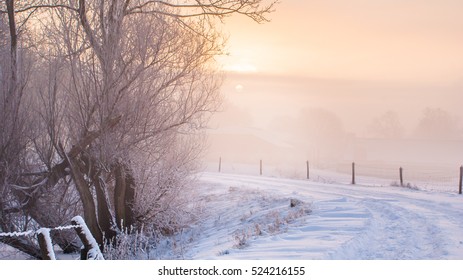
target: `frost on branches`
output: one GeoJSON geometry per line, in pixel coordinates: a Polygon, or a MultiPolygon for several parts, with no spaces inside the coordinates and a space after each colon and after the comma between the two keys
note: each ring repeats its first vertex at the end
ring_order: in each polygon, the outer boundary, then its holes
{"type": "MultiPolygon", "coordinates": [[[[242,14],[262,23],[276,1],[253,0],[237,1],[186,1],[184,5],[166,1],[86,0],[72,1],[52,0],[22,1],[0,0],[0,107],[5,109],[0,111],[0,213],[0,232],[24,232],[32,222],[38,228],[51,228],[66,224],[76,215],[81,215],[96,243],[103,247],[114,241],[118,234],[148,228],[170,235],[188,220],[184,199],[191,199],[188,192],[194,164],[201,150],[201,135],[210,115],[219,108],[221,100],[219,93],[222,80],[215,64],[216,55],[222,54],[225,40],[217,27],[217,19],[233,14],[242,14]]],[[[8,243],[35,258],[41,258],[37,243],[22,236],[0,237],[0,242],[8,243]]],[[[57,246],[69,253],[79,251],[79,246],[71,233],[56,234],[52,231],[51,236],[57,246]]],[[[90,251],[92,257],[99,258],[101,253],[90,251]]]]}

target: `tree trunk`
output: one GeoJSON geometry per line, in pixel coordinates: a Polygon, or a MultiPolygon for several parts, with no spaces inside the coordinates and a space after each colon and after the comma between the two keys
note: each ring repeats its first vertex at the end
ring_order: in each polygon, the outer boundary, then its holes
{"type": "Polygon", "coordinates": [[[92,234],[101,247],[103,243],[103,236],[100,228],[98,223],[95,204],[93,198],[90,187],[85,180],[83,175],[79,168],[79,163],[77,159],[68,157],[67,158],[71,172],[71,175],[78,191],[80,198],[82,202],[84,213],[84,218],[87,225],[92,234]]]}
{"type": "Polygon", "coordinates": [[[10,35],[10,48],[11,70],[11,76],[10,95],[12,95],[15,91],[17,80],[17,35],[15,17],[14,4],[14,0],[6,0],[6,4],[8,16],[10,35]]]}
{"type": "Polygon", "coordinates": [[[133,176],[131,170],[125,166],[127,165],[121,163],[116,164],[114,171],[115,173],[115,191],[114,198],[115,202],[116,218],[116,222],[118,226],[121,230],[126,230],[130,231],[134,223],[134,214],[132,209],[135,195],[135,184],[133,176]]]}
{"type": "Polygon", "coordinates": [[[125,211],[126,210],[124,206],[125,202],[126,181],[125,178],[125,170],[122,165],[123,164],[118,163],[115,167],[115,185],[114,198],[116,221],[117,226],[122,230],[126,228],[125,211]]]}
{"type": "Polygon", "coordinates": [[[42,259],[42,257],[40,249],[25,238],[23,237],[0,237],[0,242],[1,242],[10,246],[18,250],[27,254],[36,259],[42,259]]]}
{"type": "Polygon", "coordinates": [[[126,173],[126,183],[125,200],[124,204],[126,216],[126,220],[127,226],[130,230],[133,226],[135,221],[133,208],[134,204],[135,196],[135,182],[132,171],[131,170],[127,168],[126,173]]]}
{"type": "Polygon", "coordinates": [[[99,224],[104,236],[106,243],[115,242],[116,233],[113,228],[114,224],[113,215],[111,214],[108,196],[107,195],[105,185],[103,181],[96,175],[93,180],[95,185],[96,195],[97,200],[98,220],[99,224]]]}

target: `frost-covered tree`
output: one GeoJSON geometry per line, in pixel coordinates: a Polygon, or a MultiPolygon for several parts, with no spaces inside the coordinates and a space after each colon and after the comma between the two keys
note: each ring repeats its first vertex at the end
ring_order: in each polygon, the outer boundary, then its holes
{"type": "MultiPolygon", "coordinates": [[[[28,101],[27,87],[30,76],[30,53],[20,40],[25,34],[25,29],[20,23],[26,22],[24,16],[16,16],[15,7],[16,1],[9,0],[1,2],[3,11],[0,15],[0,144],[0,230],[5,231],[20,231],[28,227],[30,217],[23,212],[23,208],[29,201],[29,190],[33,191],[34,187],[23,183],[28,180],[22,176],[28,166],[27,153],[30,142],[28,138],[32,137],[30,122],[31,118],[28,101]]],[[[0,242],[5,242],[36,257],[40,255],[33,241],[25,237],[7,237],[0,237],[0,242]]]]}
{"type": "MultiPolygon", "coordinates": [[[[214,68],[214,56],[221,53],[223,46],[222,36],[216,29],[217,19],[236,13],[248,16],[258,22],[266,21],[265,15],[274,7],[274,2],[266,3],[262,0],[157,1],[137,0],[98,0],[94,1],[36,0],[16,2],[7,0],[0,2],[0,14],[22,18],[19,26],[9,22],[11,37],[10,53],[18,52],[17,38],[13,31],[30,27],[30,34],[19,38],[28,43],[35,71],[27,87],[20,87],[33,95],[30,110],[32,116],[26,123],[33,124],[33,134],[28,135],[15,128],[11,128],[21,140],[25,163],[16,176],[21,180],[14,180],[2,174],[2,190],[11,191],[11,197],[17,210],[38,226],[53,226],[81,211],[90,230],[99,244],[103,245],[103,240],[112,240],[119,232],[145,227],[171,232],[175,230],[185,210],[181,195],[186,193],[187,181],[198,155],[201,141],[196,141],[211,112],[215,111],[220,101],[218,93],[220,78],[214,68]]],[[[8,66],[11,70],[6,80],[16,87],[21,73],[26,73],[12,57],[8,66]]],[[[1,158],[5,166],[11,166],[21,153],[14,153],[12,158],[1,158]]],[[[12,208],[0,205],[3,220],[10,216],[12,208]]],[[[77,248],[63,235],[59,246],[77,248]]],[[[13,139],[2,132],[3,139],[13,139]]],[[[2,227],[3,232],[9,230],[8,226],[2,227]]],[[[22,251],[33,252],[23,246],[22,251]]]]}

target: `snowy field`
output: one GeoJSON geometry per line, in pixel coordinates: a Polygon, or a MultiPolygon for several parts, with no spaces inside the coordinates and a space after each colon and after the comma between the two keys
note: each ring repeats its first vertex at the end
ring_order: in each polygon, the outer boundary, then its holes
{"type": "Polygon", "coordinates": [[[190,230],[183,233],[179,240],[189,240],[189,244],[177,249],[177,259],[302,259],[323,260],[336,259],[341,260],[390,259],[394,260],[411,259],[463,259],[463,196],[454,193],[419,190],[398,187],[337,184],[330,184],[300,180],[205,172],[200,175],[199,182],[201,197],[199,204],[202,208],[201,221],[190,230]],[[297,199],[299,204],[290,208],[290,199],[297,199]]]}
{"type": "MultiPolygon", "coordinates": [[[[440,190],[421,190],[383,185],[367,186],[294,179],[209,172],[199,173],[196,193],[200,196],[194,201],[194,208],[200,211],[190,227],[171,237],[166,237],[146,254],[139,255],[138,259],[191,260],[371,260],[402,260],[406,259],[427,260],[463,259],[463,195],[440,190]]],[[[0,259],[28,259],[24,255],[6,246],[1,246],[0,259]]],[[[57,259],[78,259],[79,255],[64,255],[57,253],[57,259]]]]}

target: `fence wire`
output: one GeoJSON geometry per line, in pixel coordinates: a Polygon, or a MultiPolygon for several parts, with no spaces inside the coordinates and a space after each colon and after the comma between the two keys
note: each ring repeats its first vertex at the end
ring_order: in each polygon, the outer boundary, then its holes
{"type": "MultiPolygon", "coordinates": [[[[384,186],[401,186],[399,169],[402,168],[403,186],[416,189],[449,192],[455,192],[459,190],[460,170],[460,166],[432,166],[404,163],[389,163],[355,162],[355,183],[361,185],[384,186]]],[[[309,163],[309,180],[317,182],[328,183],[350,184],[352,181],[352,162],[343,162],[335,164],[323,164],[313,165],[309,163]]],[[[265,176],[286,178],[293,179],[307,179],[307,166],[306,161],[283,163],[267,163],[264,158],[262,161],[262,175],[265,176]]],[[[251,163],[239,163],[227,161],[226,158],[220,158],[220,172],[227,173],[249,175],[260,175],[260,160],[256,159],[251,163]]],[[[210,172],[219,172],[219,160],[215,163],[210,162],[205,165],[204,170],[210,172]]]]}
{"type": "Polygon", "coordinates": [[[43,229],[47,229],[51,231],[57,230],[58,231],[72,229],[79,228],[82,226],[78,225],[70,225],[66,226],[60,226],[52,228],[43,228],[36,230],[31,230],[19,232],[15,231],[16,232],[0,232],[0,237],[11,237],[28,236],[32,235],[32,236],[37,234],[39,230],[43,229]]]}

